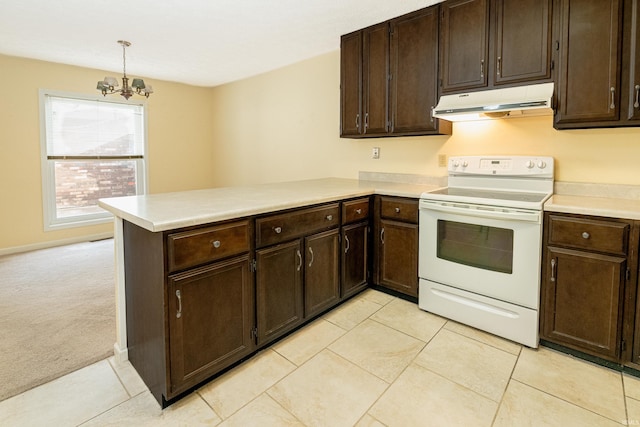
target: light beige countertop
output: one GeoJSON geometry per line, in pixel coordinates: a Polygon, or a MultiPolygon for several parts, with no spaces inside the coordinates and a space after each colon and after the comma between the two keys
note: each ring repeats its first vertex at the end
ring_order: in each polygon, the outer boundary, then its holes
{"type": "Polygon", "coordinates": [[[554,194],[544,205],[544,210],[552,212],[569,213],[627,219],[640,220],[640,200],[636,199],[629,199],[575,195],[554,194]]]}
{"type": "Polygon", "coordinates": [[[375,194],[419,198],[423,192],[437,189],[437,185],[336,178],[319,179],[233,187],[228,187],[157,194],[100,199],[99,205],[116,216],[153,232],[163,231],[271,212],[310,205],[375,194]]]}

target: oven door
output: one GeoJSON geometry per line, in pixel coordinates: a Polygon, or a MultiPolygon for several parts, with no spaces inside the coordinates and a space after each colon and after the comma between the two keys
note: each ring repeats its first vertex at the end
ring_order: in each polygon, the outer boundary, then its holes
{"type": "Polygon", "coordinates": [[[542,227],[542,211],[498,207],[461,203],[436,201],[421,199],[420,204],[419,253],[419,277],[434,282],[502,301],[537,310],[539,303],[542,227]]]}

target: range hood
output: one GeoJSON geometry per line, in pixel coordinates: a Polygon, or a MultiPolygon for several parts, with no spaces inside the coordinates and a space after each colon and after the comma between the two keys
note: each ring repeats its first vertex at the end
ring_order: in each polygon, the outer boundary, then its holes
{"type": "Polygon", "coordinates": [[[452,121],[462,121],[542,115],[553,115],[552,100],[554,87],[553,83],[540,84],[506,88],[441,96],[439,101],[433,112],[434,117],[452,121]]]}

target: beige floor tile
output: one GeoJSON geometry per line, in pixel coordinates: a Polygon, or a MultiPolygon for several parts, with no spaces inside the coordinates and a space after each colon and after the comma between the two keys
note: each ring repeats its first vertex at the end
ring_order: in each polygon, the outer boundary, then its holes
{"type": "Polygon", "coordinates": [[[354,299],[365,299],[383,306],[387,304],[397,298],[393,296],[383,292],[372,289],[367,289],[357,295],[354,299]]]}
{"type": "Polygon", "coordinates": [[[448,427],[463,426],[479,427],[490,426],[497,409],[497,403],[434,373],[416,364],[411,364],[374,405],[369,411],[370,415],[388,427],[439,426],[448,427]]]}
{"type": "Polygon", "coordinates": [[[386,427],[386,426],[368,414],[365,414],[360,420],[354,427],[386,427]]]}
{"type": "Polygon", "coordinates": [[[382,305],[363,298],[356,297],[333,310],[324,316],[324,319],[346,330],[350,330],[380,309],[382,305]]]}
{"type": "Polygon", "coordinates": [[[380,323],[367,319],[329,346],[329,349],[389,383],[396,379],[423,348],[425,343],[380,323]]]}
{"type": "Polygon", "coordinates": [[[193,393],[170,406],[162,410],[160,406],[150,392],[144,392],[106,412],[84,424],[80,427],[108,427],[131,426],[141,427],[206,426],[214,426],[220,423],[221,419],[215,413],[197,393],[193,393]]]}
{"type": "Polygon", "coordinates": [[[515,368],[512,378],[545,392],[614,420],[621,420],[625,418],[625,409],[621,374],[616,372],[542,347],[536,350],[523,348],[515,368]]]}
{"type": "Polygon", "coordinates": [[[417,304],[400,299],[395,299],[382,308],[371,316],[372,319],[426,342],[430,341],[448,320],[419,309],[417,304]]]}
{"type": "Polygon", "coordinates": [[[640,378],[632,376],[627,374],[623,374],[624,390],[626,396],[640,401],[640,378]]]}
{"type": "Polygon", "coordinates": [[[518,356],[516,356],[480,342],[443,329],[438,333],[418,356],[414,362],[432,371],[499,403],[505,390],[518,356]]]}
{"type": "Polygon", "coordinates": [[[21,394],[0,402],[0,424],[14,427],[21,426],[74,426],[86,421],[107,410],[127,400],[129,396],[106,359],[79,370],[21,394]]]}
{"type": "Polygon", "coordinates": [[[323,319],[319,319],[273,346],[273,349],[293,363],[299,366],[346,333],[345,330],[323,319]]]}
{"type": "Polygon", "coordinates": [[[468,337],[484,343],[499,349],[518,356],[522,347],[521,345],[486,332],[449,320],[444,327],[446,329],[468,337]]]}
{"type": "Polygon", "coordinates": [[[227,418],[295,369],[294,365],[276,352],[269,349],[259,354],[210,383],[201,388],[198,392],[223,419],[227,418]]]}
{"type": "Polygon", "coordinates": [[[110,357],[108,360],[130,396],[135,396],[148,390],[147,387],[135,369],[129,361],[117,362],[114,357],[110,357]]]}
{"type": "Polygon", "coordinates": [[[298,426],[305,427],[302,423],[266,394],[262,394],[228,419],[223,422],[219,427],[275,427],[298,426]]]}
{"type": "Polygon", "coordinates": [[[640,401],[632,398],[627,397],[626,399],[627,415],[627,419],[622,423],[630,426],[640,426],[640,401]]]}
{"type": "Polygon", "coordinates": [[[532,426],[582,427],[586,426],[619,427],[619,424],[609,419],[528,386],[517,381],[511,380],[498,411],[493,427],[532,426]]]}
{"type": "Polygon", "coordinates": [[[352,426],[365,414],[367,410],[384,391],[388,386],[385,382],[328,350],[324,350],[266,392],[288,411],[292,413],[307,426],[352,426]]]}

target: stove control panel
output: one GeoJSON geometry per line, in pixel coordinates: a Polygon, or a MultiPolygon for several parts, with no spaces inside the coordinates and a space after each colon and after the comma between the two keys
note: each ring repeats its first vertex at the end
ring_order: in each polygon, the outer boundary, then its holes
{"type": "Polygon", "coordinates": [[[554,159],[550,157],[510,156],[455,156],[449,158],[448,169],[449,175],[488,175],[521,176],[553,177],[554,165],[554,159]]]}

